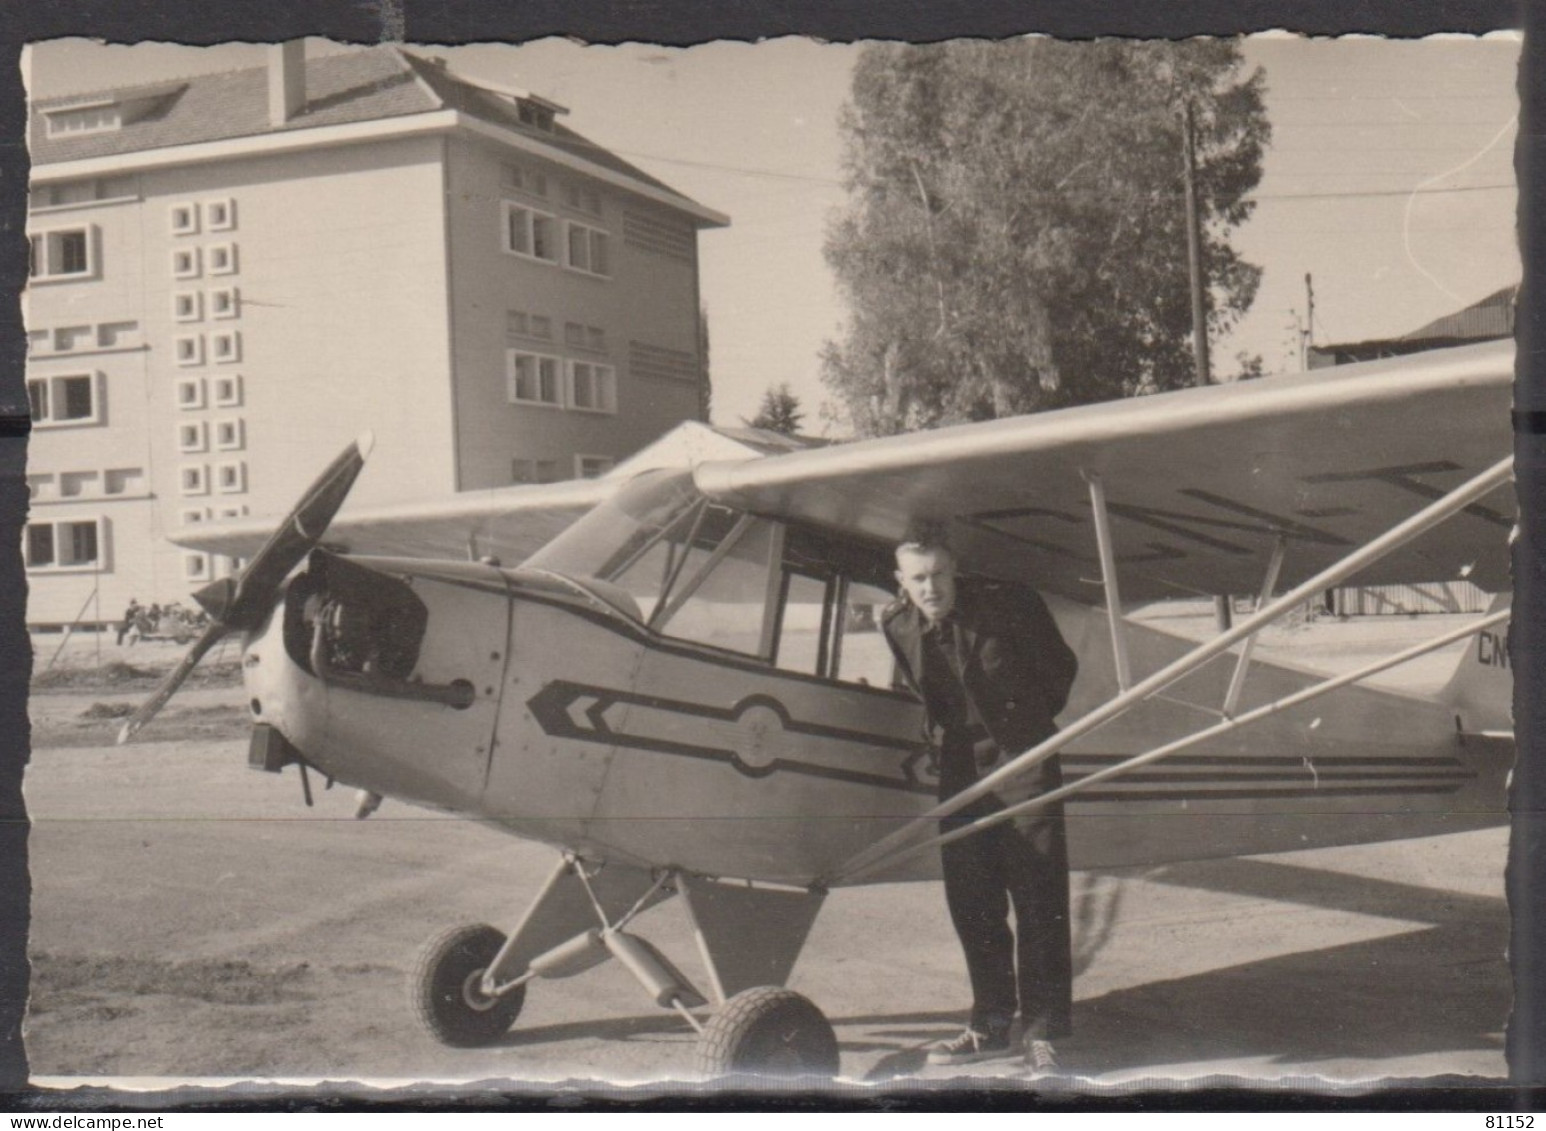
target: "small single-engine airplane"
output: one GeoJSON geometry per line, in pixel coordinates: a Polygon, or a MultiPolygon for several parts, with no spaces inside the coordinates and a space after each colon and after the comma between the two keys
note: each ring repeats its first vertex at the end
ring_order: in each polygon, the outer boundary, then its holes
{"type": "Polygon", "coordinates": [[[615,959],[696,1030],[703,1073],[837,1073],[835,1033],[811,1001],[782,987],[828,891],[838,884],[925,879],[937,873],[938,820],[1061,750],[1066,784],[948,835],[965,835],[1017,811],[1066,799],[1073,865],[1109,866],[1425,835],[1499,822],[1513,749],[1505,627],[1513,505],[1509,456],[1513,346],[1499,343],[752,459],[646,472],[623,482],[524,487],[337,515],[370,447],[365,439],[343,452],[272,534],[250,523],[181,534],[180,543],[249,559],[243,571],[198,593],[213,622],[166,682],[126,725],[121,740],[143,727],[217,639],[239,632],[254,728],[249,762],[261,770],[308,769],[360,789],[362,816],[386,797],[462,814],[559,850],[555,871],[511,929],[456,927],[429,946],[416,975],[417,1010],[436,1038],[455,1047],[493,1042],[515,1022],[529,986],[615,959]],[[1043,592],[1082,665],[1061,732],[944,804],[937,802],[917,701],[898,691],[876,613],[893,598],[891,545],[918,519],[948,520],[963,571],[1024,582],[1043,592]],[[1251,658],[1255,634],[1332,586],[1464,579],[1498,595],[1491,612],[1433,640],[1336,678],[1251,658]],[[1123,603],[1208,594],[1260,594],[1255,612],[1199,644],[1128,619],[1123,603]],[[1473,633],[1477,638],[1443,693],[1430,698],[1356,685],[1366,676],[1473,633]],[[674,896],[690,915],[704,971],[700,986],[634,929],[642,912],[674,896]]]}

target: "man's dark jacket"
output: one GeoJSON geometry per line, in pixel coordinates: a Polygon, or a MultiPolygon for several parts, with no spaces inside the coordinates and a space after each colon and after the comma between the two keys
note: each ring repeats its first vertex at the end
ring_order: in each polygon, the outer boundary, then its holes
{"type": "MultiPolygon", "coordinates": [[[[953,646],[961,665],[960,678],[976,721],[983,726],[994,741],[979,748],[976,768],[979,779],[1055,733],[1054,717],[1064,708],[1077,670],[1077,659],[1062,637],[1043,599],[1031,589],[1005,583],[958,578],[955,608],[945,620],[945,647],[953,646]]],[[[899,681],[927,701],[923,694],[923,631],[927,623],[923,613],[904,597],[884,610],[882,628],[897,661],[899,681]]],[[[995,792],[1002,801],[1010,804],[1056,786],[1059,775],[1054,758],[995,792]]]]}

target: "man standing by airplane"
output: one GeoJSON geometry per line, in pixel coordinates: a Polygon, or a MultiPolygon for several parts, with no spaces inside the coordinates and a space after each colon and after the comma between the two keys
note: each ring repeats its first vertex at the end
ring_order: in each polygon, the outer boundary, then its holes
{"type": "MultiPolygon", "coordinates": [[[[929,740],[938,758],[940,800],[947,799],[1055,732],[1054,716],[1064,707],[1078,664],[1039,595],[1022,587],[958,579],[953,553],[940,534],[923,533],[896,547],[897,575],[903,595],[882,614],[883,630],[897,660],[899,681],[919,695],[925,707],[929,740]]],[[[1072,974],[1067,853],[1061,805],[1054,805],[946,844],[941,848],[947,906],[964,950],[974,1002],[966,1030],[929,1051],[930,1064],[959,1065],[1011,1055],[1013,1022],[1018,1008],[1027,1066],[1042,1073],[1057,1068],[1052,1042],[1071,1033],[1072,974]],[[1016,916],[1013,936],[1007,921],[1011,902],[1016,916]]],[[[997,794],[990,794],[941,822],[945,832],[1061,784],[1060,764],[1054,755],[997,794]]]]}

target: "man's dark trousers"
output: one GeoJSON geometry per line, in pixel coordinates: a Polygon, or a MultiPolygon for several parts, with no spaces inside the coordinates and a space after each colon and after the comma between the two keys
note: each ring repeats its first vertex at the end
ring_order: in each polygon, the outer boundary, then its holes
{"type": "MultiPolygon", "coordinates": [[[[941,846],[946,903],[964,952],[974,1001],[970,1027],[984,1033],[1007,1034],[1018,1006],[1025,1036],[1035,1039],[1059,1039],[1071,1033],[1072,991],[1067,850],[1061,805],[1049,806],[941,846]],[[1012,935],[1007,917],[1012,907],[1016,929],[1012,935]]],[[[942,785],[951,777],[950,765],[971,765],[972,747],[947,737],[941,751],[942,785]]],[[[989,797],[940,822],[942,831],[958,828],[980,815],[1003,808],[989,797]]],[[[1039,792],[1058,787],[1060,775],[1056,757],[1039,766],[1039,792]]]]}

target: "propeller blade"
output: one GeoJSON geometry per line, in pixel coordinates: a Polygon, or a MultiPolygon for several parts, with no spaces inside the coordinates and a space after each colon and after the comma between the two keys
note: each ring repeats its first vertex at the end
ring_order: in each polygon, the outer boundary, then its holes
{"type": "Polygon", "coordinates": [[[203,656],[222,638],[230,631],[224,624],[212,623],[194,643],[177,666],[125,723],[118,733],[117,744],[124,744],[156,715],[174,695],[203,656]]]}
{"type": "Polygon", "coordinates": [[[276,528],[240,574],[221,620],[234,628],[256,628],[268,611],[274,591],[318,543],[345,500],[373,445],[373,435],[367,431],[335,459],[315,480],[297,505],[276,528]]]}
{"type": "Polygon", "coordinates": [[[235,580],[225,579],[203,588],[193,596],[212,618],[210,625],[154,693],[123,725],[117,739],[119,745],[128,741],[166,705],[211,646],[231,632],[257,628],[270,611],[279,585],[319,542],[342,505],[374,444],[373,435],[367,431],[335,458],[313,482],[300,501],[271,534],[235,580]]]}

